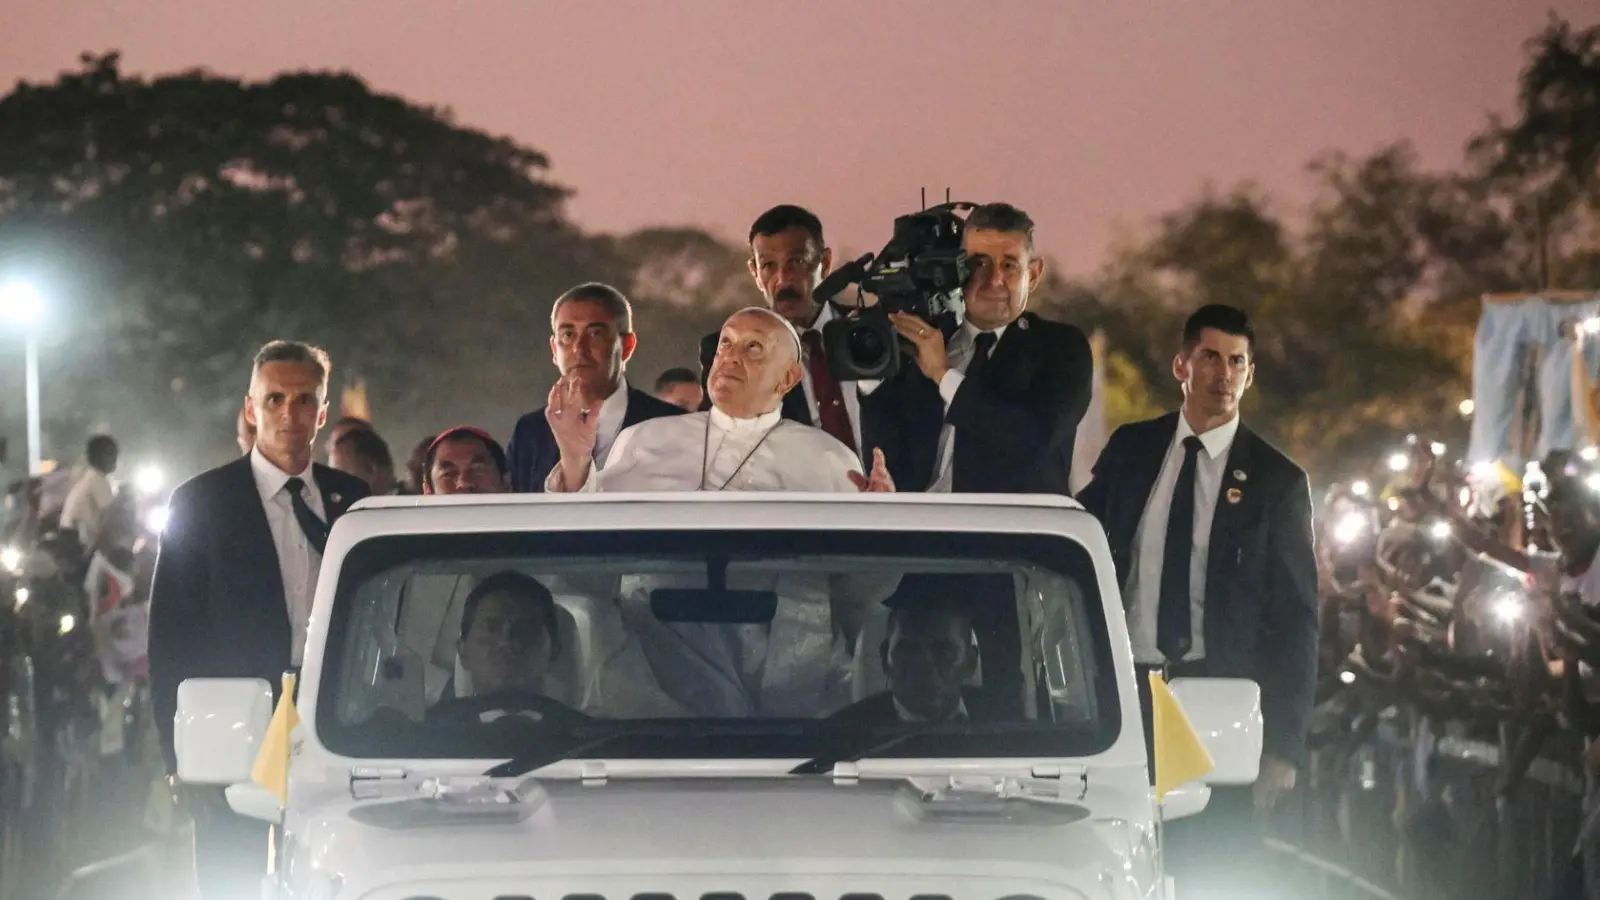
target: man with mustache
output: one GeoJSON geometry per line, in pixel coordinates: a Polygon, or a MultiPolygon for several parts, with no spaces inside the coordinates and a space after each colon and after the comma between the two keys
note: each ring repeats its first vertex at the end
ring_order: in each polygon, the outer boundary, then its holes
{"type": "MultiPolygon", "coordinates": [[[[822,345],[822,328],[836,316],[831,305],[821,305],[813,298],[813,290],[831,272],[832,252],[824,243],[822,224],[814,214],[796,205],[779,205],[762,214],[752,226],[748,237],[751,254],[747,265],[768,308],[787,320],[802,339],[801,380],[783,396],[781,411],[784,418],[823,429],[853,451],[866,463],[872,459],[862,444],[860,407],[854,382],[840,382],[829,372],[822,345]]],[[[718,346],[718,334],[708,335],[701,342],[702,379],[709,377],[718,346]]],[[[700,408],[710,408],[708,399],[700,408]]]]}

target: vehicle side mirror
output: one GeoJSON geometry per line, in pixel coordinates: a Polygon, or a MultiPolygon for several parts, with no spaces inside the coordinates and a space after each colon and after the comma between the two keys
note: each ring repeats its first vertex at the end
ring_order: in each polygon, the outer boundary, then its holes
{"type": "Polygon", "coordinates": [[[1263,744],[1263,726],[1259,685],[1248,679],[1216,678],[1176,678],[1170,684],[1170,689],[1214,762],[1214,769],[1197,781],[1207,785],[1252,785],[1258,777],[1263,744]]]}
{"type": "Polygon", "coordinates": [[[262,679],[219,679],[199,678],[182,681],[178,690],[174,740],[179,780],[189,784],[230,785],[251,781],[253,767],[269,725],[273,710],[273,692],[268,682],[262,679]]]}

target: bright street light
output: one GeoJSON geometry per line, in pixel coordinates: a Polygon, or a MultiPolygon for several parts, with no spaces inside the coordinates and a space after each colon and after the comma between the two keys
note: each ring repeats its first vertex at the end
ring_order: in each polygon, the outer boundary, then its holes
{"type": "Polygon", "coordinates": [[[42,294],[37,287],[30,283],[21,281],[8,281],[0,285],[0,315],[19,325],[31,326],[42,316],[44,302],[42,294]]]}
{"type": "Polygon", "coordinates": [[[145,465],[137,470],[134,477],[134,484],[137,491],[142,494],[154,494],[160,491],[165,485],[165,473],[156,465],[145,465]]]}
{"type": "Polygon", "coordinates": [[[38,356],[35,327],[44,314],[44,300],[42,292],[32,283],[14,280],[0,284],[0,314],[23,330],[25,339],[25,385],[28,447],[28,475],[37,475],[40,471],[41,451],[38,356]]]}

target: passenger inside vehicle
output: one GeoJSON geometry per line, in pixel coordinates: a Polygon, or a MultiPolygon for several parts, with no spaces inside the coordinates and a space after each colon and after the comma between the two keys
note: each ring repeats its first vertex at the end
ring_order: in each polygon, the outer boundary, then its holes
{"type": "Polygon", "coordinates": [[[890,600],[886,636],[877,648],[889,688],[848,706],[831,717],[832,724],[847,728],[871,728],[895,723],[991,720],[982,692],[968,685],[977,672],[980,655],[972,615],[966,604],[957,599],[925,595],[925,590],[937,590],[942,579],[908,579],[890,600]]]}
{"type": "Polygon", "coordinates": [[[579,713],[545,695],[545,683],[552,664],[565,649],[560,645],[556,603],[550,592],[538,580],[521,572],[505,570],[482,579],[464,600],[458,649],[460,663],[456,676],[446,688],[440,701],[426,714],[429,722],[462,720],[489,723],[509,714],[537,721],[553,716],[569,719],[581,718],[579,713]]]}

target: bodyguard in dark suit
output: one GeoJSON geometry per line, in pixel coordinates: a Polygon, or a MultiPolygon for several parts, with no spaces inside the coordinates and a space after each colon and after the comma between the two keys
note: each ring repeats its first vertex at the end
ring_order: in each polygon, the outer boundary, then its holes
{"type": "Polygon", "coordinates": [[[973,271],[965,290],[965,321],[928,322],[907,313],[890,314],[898,331],[913,347],[916,359],[883,384],[860,383],[863,443],[883,450],[895,483],[907,490],[1068,494],[1075,431],[1091,401],[1093,354],[1082,330],[1025,312],[1030,295],[1043,276],[1044,260],[1034,252],[1032,220],[1009,204],[990,204],[974,210],[966,221],[963,241],[973,271]]]}
{"type": "MultiPolygon", "coordinates": [[[[748,238],[750,253],[748,268],[767,306],[793,325],[802,342],[802,379],[782,398],[781,411],[783,418],[823,429],[855,452],[870,469],[873,455],[863,447],[859,403],[854,382],[838,382],[828,368],[822,345],[822,331],[836,313],[832,306],[819,304],[814,297],[815,287],[831,272],[832,252],[825,244],[821,219],[806,209],[791,205],[780,205],[766,211],[752,224],[748,238]]],[[[720,332],[704,336],[700,346],[701,379],[703,388],[716,356],[720,332]]],[[[710,409],[709,392],[700,409],[710,409]]]]}
{"type": "MultiPolygon", "coordinates": [[[[255,360],[244,414],[257,433],[254,448],[245,457],[197,476],[174,491],[151,588],[150,667],[155,713],[169,774],[175,772],[174,717],[179,683],[193,677],[263,677],[277,689],[284,671],[300,663],[321,557],[332,523],[369,490],[364,481],[310,461],[316,434],[325,422],[329,359],[322,350],[301,343],[275,342],[263,348],[255,360]]],[[[195,788],[181,791],[186,806],[195,811],[196,870],[204,897],[237,897],[256,892],[266,864],[267,826],[230,813],[219,789],[195,788]]]]}
{"type": "MultiPolygon", "coordinates": [[[[563,379],[573,383],[583,399],[583,415],[598,417],[593,462],[602,468],[616,437],[626,427],[661,416],[682,414],[684,410],[631,387],[625,380],[625,366],[638,344],[632,327],[631,306],[623,293],[606,284],[588,283],[572,288],[555,301],[551,315],[552,336],[550,342],[553,359],[563,379]]],[[[512,487],[515,492],[544,492],[545,481],[561,457],[542,407],[518,420],[509,447],[512,487]]]]}
{"type": "MultiPolygon", "coordinates": [[[[1265,734],[1262,770],[1252,795],[1256,808],[1272,807],[1280,793],[1292,788],[1305,754],[1305,736],[1316,676],[1318,633],[1318,601],[1309,484],[1305,471],[1239,421],[1239,402],[1254,378],[1254,332],[1243,311],[1215,304],[1199,310],[1187,321],[1173,371],[1185,391],[1182,411],[1120,428],[1109,439],[1079,500],[1104,523],[1120,580],[1135,659],[1144,668],[1165,667],[1169,674],[1253,679],[1261,687],[1265,734]]],[[[1241,815],[1252,799],[1219,789],[1211,804],[1222,814],[1236,801],[1241,815]]],[[[1222,829],[1234,837],[1249,826],[1244,825],[1222,829]]]]}

